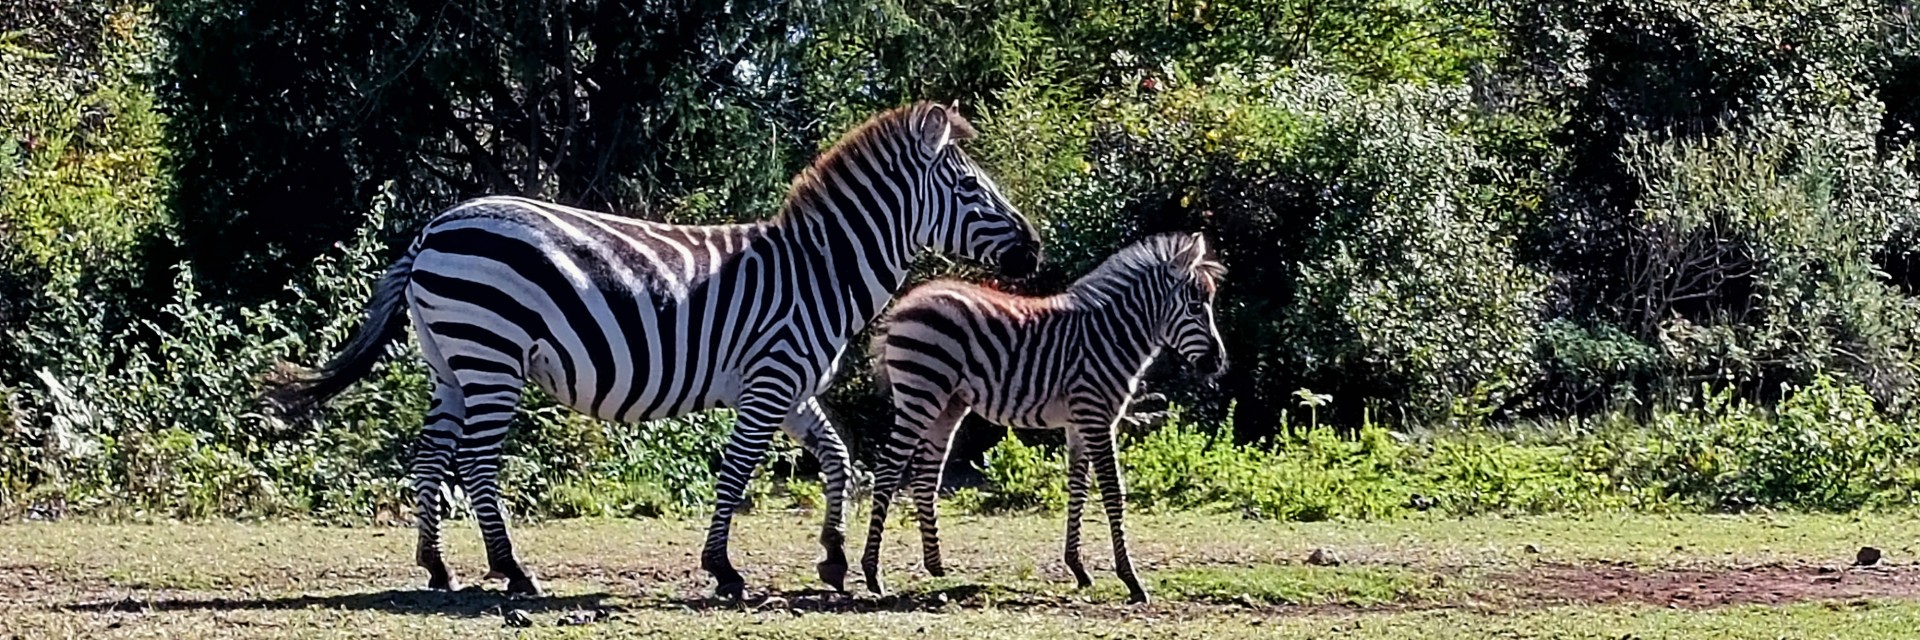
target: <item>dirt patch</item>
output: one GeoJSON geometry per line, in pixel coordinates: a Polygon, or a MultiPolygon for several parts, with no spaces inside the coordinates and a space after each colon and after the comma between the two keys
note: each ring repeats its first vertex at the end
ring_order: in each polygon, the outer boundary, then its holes
{"type": "Polygon", "coordinates": [[[1623,564],[1539,564],[1525,570],[1489,576],[1489,581],[1513,591],[1510,595],[1522,602],[1562,604],[1603,604],[1632,603],[1692,609],[1754,604],[1782,604],[1811,601],[1840,601],[1871,598],[1920,599],[1920,566],[1838,567],[1803,564],[1770,564],[1741,567],[1643,569],[1623,564]]]}

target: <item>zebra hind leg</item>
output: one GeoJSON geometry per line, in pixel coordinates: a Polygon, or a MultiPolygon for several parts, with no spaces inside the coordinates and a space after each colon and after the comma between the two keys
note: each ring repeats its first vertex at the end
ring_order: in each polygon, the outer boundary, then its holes
{"type": "Polygon", "coordinates": [[[848,563],[845,551],[845,517],[850,478],[854,470],[848,448],[826,418],[816,399],[808,399],[783,424],[783,428],[820,460],[825,504],[825,515],[820,536],[825,558],[815,566],[820,579],[835,590],[844,592],[848,563]]]}
{"type": "Polygon", "coordinates": [[[940,546],[937,519],[937,504],[946,458],[955,429],[967,412],[966,405],[952,406],[924,432],[914,457],[910,491],[914,499],[922,541],[923,565],[930,576],[939,577],[946,575],[940,546]]]}
{"type": "Polygon", "coordinates": [[[490,579],[504,578],[508,580],[507,594],[511,597],[536,597],[542,594],[539,586],[515,555],[500,497],[498,481],[502,445],[519,398],[519,388],[505,388],[497,384],[471,384],[463,389],[466,397],[465,431],[455,455],[457,472],[464,485],[487,550],[490,579]]]}
{"type": "Polygon", "coordinates": [[[1076,430],[1068,429],[1068,441],[1067,478],[1068,490],[1063,561],[1075,578],[1077,587],[1086,588],[1092,586],[1092,580],[1085,568],[1081,554],[1081,531],[1083,515],[1089,487],[1089,469],[1085,443],[1076,430]]]}
{"type": "Polygon", "coordinates": [[[423,428],[415,444],[411,472],[414,482],[418,539],[415,563],[429,572],[428,588],[432,590],[451,591],[458,588],[457,582],[443,559],[441,523],[450,515],[452,497],[445,484],[450,480],[452,456],[460,426],[460,415],[464,407],[456,387],[436,381],[433,398],[424,420],[423,428]]]}
{"type": "Polygon", "coordinates": [[[877,596],[885,593],[879,563],[885,522],[892,502],[900,486],[902,478],[912,461],[920,435],[919,424],[905,411],[900,411],[884,445],[880,449],[872,481],[869,528],[862,559],[862,567],[868,590],[877,596]]]}

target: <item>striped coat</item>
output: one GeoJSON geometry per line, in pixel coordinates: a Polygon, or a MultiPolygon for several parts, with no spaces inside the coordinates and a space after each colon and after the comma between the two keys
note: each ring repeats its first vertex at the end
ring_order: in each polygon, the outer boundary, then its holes
{"type": "Polygon", "coordinates": [[[1170,347],[1208,376],[1218,376],[1226,367],[1226,354],[1214,324],[1213,299],[1224,268],[1209,258],[1205,240],[1200,234],[1162,234],[1123,249],[1059,295],[1041,298],[1013,295],[955,281],[932,282],[912,290],[889,313],[873,351],[877,374],[890,394],[896,415],[876,468],[869,534],[862,564],[870,591],[883,592],[877,560],[887,511],[902,478],[910,479],[921,527],[924,563],[931,574],[942,575],[935,509],[936,492],[954,429],[969,412],[1013,428],[1066,429],[1068,444],[1068,525],[1064,559],[1082,587],[1091,583],[1080,560],[1079,523],[1088,488],[1089,467],[1098,475],[1112,534],[1117,572],[1137,603],[1148,599],[1133,570],[1122,525],[1124,501],[1114,445],[1115,424],[1123,418],[1147,367],[1163,348],[1170,347]]]}
{"type": "Polygon", "coordinates": [[[430,588],[451,590],[456,584],[442,558],[439,528],[445,483],[462,483],[480,523],[492,575],[506,578],[511,594],[539,594],[539,587],[514,553],[497,493],[501,444],[528,381],[580,412],[605,420],[642,421],[719,407],[735,408],[739,416],[720,461],[717,503],[701,561],[723,595],[740,596],[745,584],[726,554],[731,518],[776,429],[789,433],[820,459],[828,504],[821,540],[826,556],[819,566],[821,578],[839,589],[846,573],[843,521],[851,456],[815,400],[849,339],[877,315],[900,287],[911,261],[926,249],[977,259],[1017,277],[1035,268],[1040,244],[1032,227],[957,144],[975,135],[970,125],[949,107],[924,102],[880,114],[846,135],[796,178],[778,216],[752,225],[682,226],[640,221],[523,198],[489,197],[465,202],[433,218],[379,284],[361,326],[340,354],[319,371],[279,380],[268,396],[290,413],[322,402],[367,373],[387,343],[404,337],[408,315],[433,378],[433,394],[412,463],[420,534],[415,560],[428,571],[430,588]]]}

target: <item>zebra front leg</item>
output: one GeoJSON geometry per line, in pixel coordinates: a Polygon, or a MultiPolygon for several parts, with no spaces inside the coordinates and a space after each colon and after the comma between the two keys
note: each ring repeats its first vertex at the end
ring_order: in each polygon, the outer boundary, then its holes
{"type": "Polygon", "coordinates": [[[716,593],[719,598],[738,600],[744,596],[745,585],[743,578],[734,567],[728,556],[728,539],[730,535],[731,519],[744,498],[748,481],[765,457],[771,437],[787,411],[781,403],[764,397],[743,401],[737,411],[737,423],[724,448],[716,486],[716,506],[702,554],[702,568],[713,576],[717,582],[716,593]]]}
{"type": "Polygon", "coordinates": [[[1110,526],[1116,572],[1130,592],[1128,603],[1143,604],[1149,602],[1149,596],[1138,580],[1127,546],[1124,529],[1124,486],[1118,470],[1118,462],[1114,439],[1115,430],[1114,423],[1084,425],[1080,428],[1087,444],[1091,464],[1098,477],[1104,505],[1110,526]]]}
{"type": "Polygon", "coordinates": [[[1084,566],[1081,555],[1081,529],[1085,504],[1090,483],[1088,462],[1085,442],[1077,430],[1069,429],[1067,433],[1068,443],[1067,474],[1068,495],[1066,509],[1066,530],[1063,555],[1064,562],[1074,576],[1078,588],[1086,588],[1092,585],[1092,580],[1084,566]]]}
{"type": "Polygon", "coordinates": [[[820,460],[825,506],[825,516],[820,537],[825,557],[816,567],[819,578],[837,591],[845,591],[844,582],[849,567],[845,553],[845,512],[852,461],[847,447],[824,415],[816,398],[809,398],[783,424],[784,429],[820,460]]]}

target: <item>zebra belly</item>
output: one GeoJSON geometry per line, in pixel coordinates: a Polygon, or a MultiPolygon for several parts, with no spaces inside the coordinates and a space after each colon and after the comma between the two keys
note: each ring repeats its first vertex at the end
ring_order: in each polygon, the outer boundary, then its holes
{"type": "Polygon", "coordinates": [[[596,375],[579,375],[572,389],[566,387],[563,365],[550,349],[536,347],[528,362],[529,379],[569,409],[596,419],[619,422],[636,422],[681,416],[710,409],[733,406],[734,375],[724,372],[709,372],[704,380],[695,376],[683,376],[676,381],[673,370],[693,368],[685,362],[666,363],[658,367],[649,367],[648,353],[641,348],[615,361],[623,363],[614,377],[614,383],[606,393],[601,394],[596,375]]]}
{"type": "Polygon", "coordinates": [[[1014,388],[1005,381],[968,385],[974,413],[993,423],[1013,428],[1032,429],[1059,428],[1065,424],[1065,403],[1052,394],[1029,398],[1010,397],[1005,391],[1014,388]]]}

